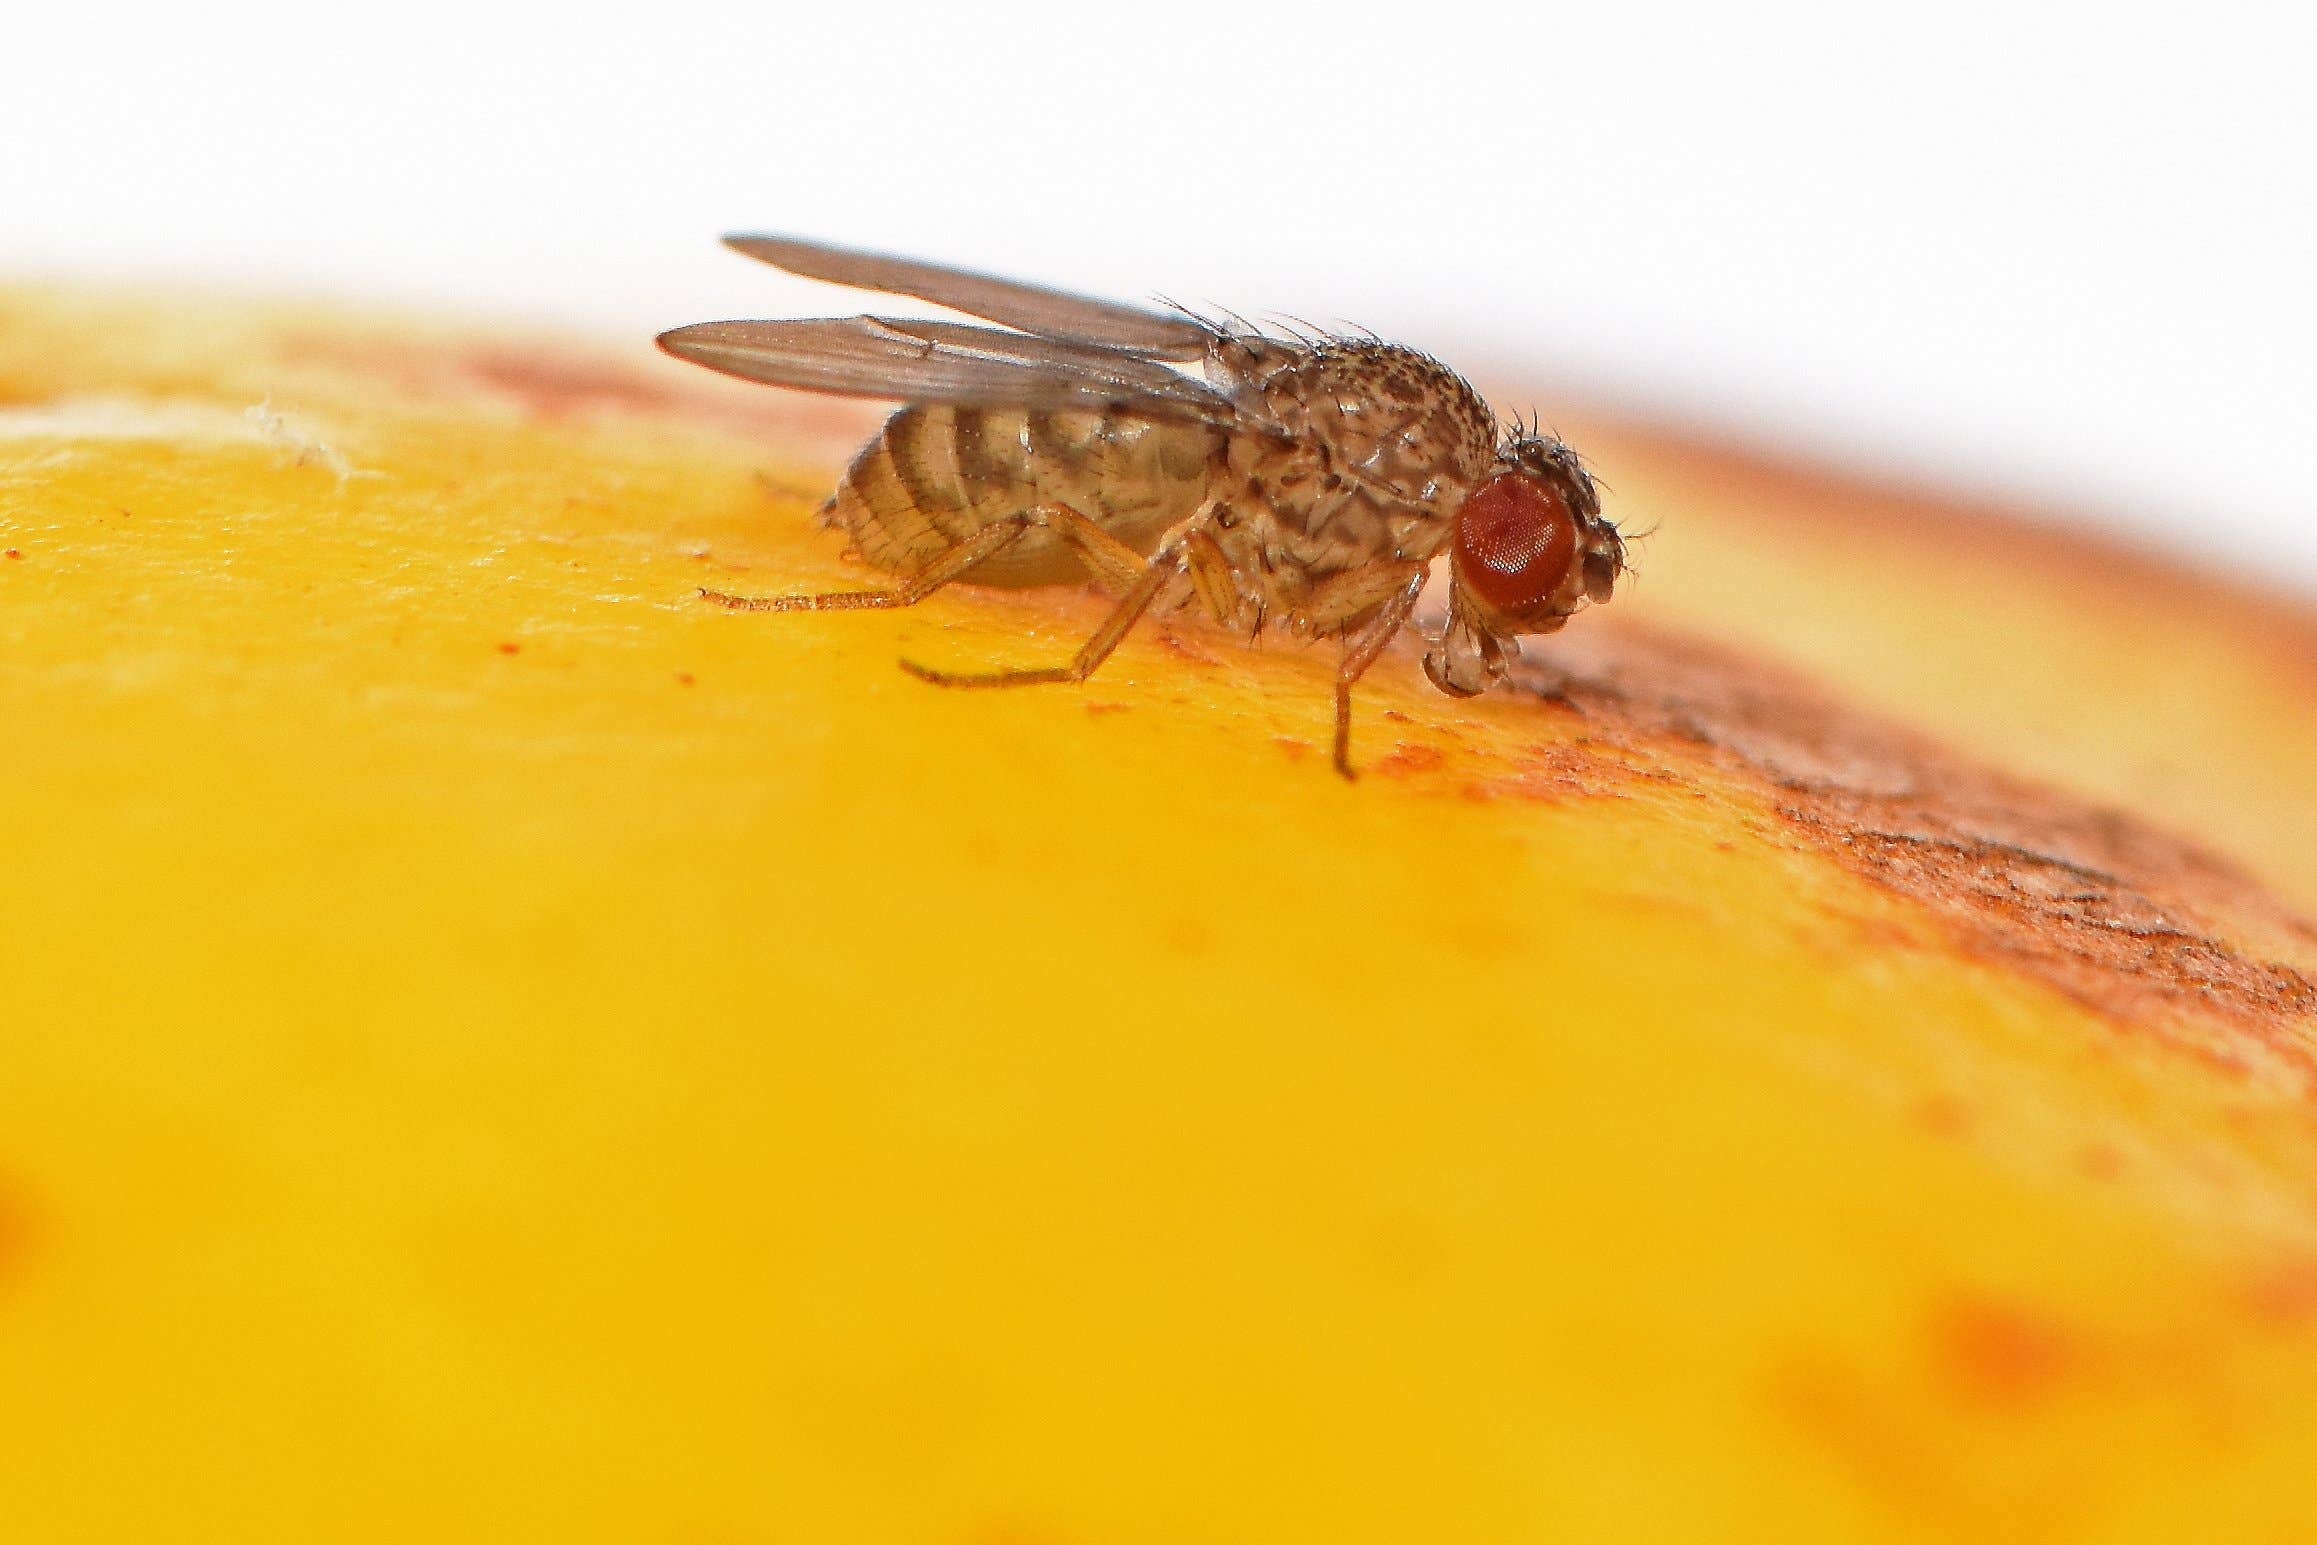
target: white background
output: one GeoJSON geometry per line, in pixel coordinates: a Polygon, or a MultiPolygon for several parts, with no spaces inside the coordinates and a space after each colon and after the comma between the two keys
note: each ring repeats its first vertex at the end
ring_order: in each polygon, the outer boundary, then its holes
{"type": "Polygon", "coordinates": [[[690,319],[844,308],[844,299],[743,262],[713,244],[726,228],[787,229],[1109,292],[1360,322],[1463,361],[1897,472],[2052,499],[2091,519],[2317,587],[2317,7],[1747,6],[1295,6],[1131,2],[775,5],[263,7],[49,5],[7,21],[0,98],[0,276],[157,276],[494,310],[637,335],[690,319]]]}

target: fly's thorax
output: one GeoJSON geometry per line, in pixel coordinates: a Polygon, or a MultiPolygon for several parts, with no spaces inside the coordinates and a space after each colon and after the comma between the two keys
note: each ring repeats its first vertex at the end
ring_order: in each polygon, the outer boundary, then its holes
{"type": "Polygon", "coordinates": [[[1453,502],[1488,469],[1498,445],[1494,416],[1474,389],[1446,366],[1415,350],[1378,341],[1335,341],[1273,361],[1256,387],[1264,415],[1294,436],[1326,447],[1333,470],[1366,486],[1414,503],[1453,502]]]}
{"type": "MultiPolygon", "coordinates": [[[[1222,432],[1198,423],[1154,419],[1123,410],[1043,410],[920,404],[900,410],[855,458],[824,512],[846,531],[860,558],[893,574],[914,572],[991,524],[1045,506],[1067,506],[1092,519],[1124,543],[1147,555],[1166,532],[1201,508],[1223,459],[1222,432]]],[[[1083,567],[1061,540],[1035,529],[973,573],[977,584],[1022,585],[1075,582],[1086,577],[1083,567]]]]}
{"type": "Polygon", "coordinates": [[[1497,444],[1493,414],[1468,384],[1437,361],[1405,347],[1361,340],[1333,340],[1310,347],[1265,339],[1228,339],[1219,344],[1217,363],[1250,421],[1276,427],[1276,435],[1241,434],[1232,441],[1229,463],[1237,486],[1277,529],[1276,563],[1325,573],[1380,561],[1424,561],[1445,545],[1460,501],[1488,469],[1497,444]]]}

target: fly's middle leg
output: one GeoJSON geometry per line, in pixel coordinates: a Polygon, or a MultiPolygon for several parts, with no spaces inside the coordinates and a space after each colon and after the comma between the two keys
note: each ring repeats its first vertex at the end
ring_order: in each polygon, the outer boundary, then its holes
{"type": "Polygon", "coordinates": [[[949,548],[893,588],[768,597],[743,596],[702,588],[702,598],[732,610],[782,612],[904,608],[915,604],[1004,551],[1034,527],[1046,527],[1069,541],[1096,575],[1114,588],[1130,585],[1146,566],[1143,557],[1082,513],[1065,505],[1040,506],[993,522],[949,548]]]}

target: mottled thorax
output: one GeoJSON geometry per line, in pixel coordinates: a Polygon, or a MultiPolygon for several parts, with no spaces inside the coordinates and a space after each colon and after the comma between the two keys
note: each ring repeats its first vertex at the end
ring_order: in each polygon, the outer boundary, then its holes
{"type": "MultiPolygon", "coordinates": [[[[1460,502],[1489,468],[1497,444],[1493,414],[1467,383],[1437,362],[1409,348],[1360,340],[1335,340],[1313,347],[1242,336],[1219,340],[1213,365],[1250,422],[1276,426],[1277,436],[1240,432],[1229,446],[1230,507],[1218,535],[1246,579],[1252,599],[1277,616],[1298,615],[1331,577],[1367,568],[1427,563],[1446,543],[1460,502]]],[[[1309,619],[1319,627],[1340,624],[1342,616],[1309,619]]]]}

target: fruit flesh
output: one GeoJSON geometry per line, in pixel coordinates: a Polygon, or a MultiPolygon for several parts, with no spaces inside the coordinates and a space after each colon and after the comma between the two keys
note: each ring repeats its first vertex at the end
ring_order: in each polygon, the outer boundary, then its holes
{"type": "MultiPolygon", "coordinates": [[[[2097,675],[2062,733],[2012,747],[2030,689],[1906,653],[1806,516],[1745,577],[1793,600],[1752,636],[1705,570],[1732,550],[1692,466],[1596,435],[1606,480],[1662,525],[1640,587],[1533,653],[1517,689],[1452,703],[1397,650],[1362,685],[1356,788],[1326,773],[1328,660],[1238,647],[1187,618],[1137,635],[1086,689],[947,695],[901,677],[892,660],[1038,663],[1063,654],[1103,609],[1089,594],[959,592],[891,617],[730,617],[692,589],[828,588],[853,576],[806,516],[861,425],[857,415],[573,349],[338,318],[19,291],[0,293],[0,547],[0,721],[6,724],[0,966],[10,1005],[0,1100],[1,1481],[16,1538],[778,1539],[1002,1542],[1597,1537],[2180,1539],[2308,1529],[2317,1396],[2317,1128],[2310,1119],[2301,829],[2234,847],[2229,820],[2109,818],[2016,773],[2131,793],[2157,747],[2298,745],[2267,713],[2305,689],[2225,632],[2202,644],[2244,684],[2151,727],[2097,675]],[[1818,659],[1837,696],[1762,663],[1840,640],[1895,669],[1877,695],[1818,659]]],[[[2035,591],[2054,671],[2097,657],[2124,608],[2035,591]]],[[[2198,786],[2307,819],[2254,759],[2198,786]]]]}

